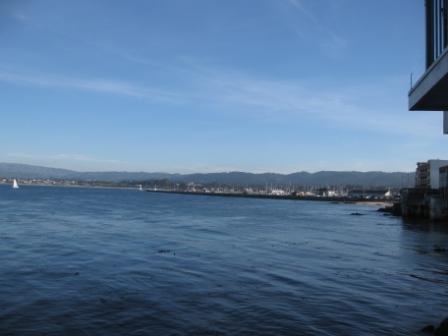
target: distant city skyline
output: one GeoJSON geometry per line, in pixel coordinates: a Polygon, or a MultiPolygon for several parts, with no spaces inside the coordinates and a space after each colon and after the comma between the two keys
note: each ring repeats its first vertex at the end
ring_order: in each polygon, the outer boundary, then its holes
{"type": "Polygon", "coordinates": [[[113,1],[7,1],[0,3],[0,99],[1,105],[0,162],[16,162],[85,171],[138,171],[179,173],[235,171],[288,173],[300,171],[414,171],[416,162],[446,157],[446,138],[441,133],[441,114],[407,111],[407,97],[411,71],[416,79],[424,72],[424,2],[420,0],[375,1],[369,2],[350,0],[259,0],[255,1],[163,0],[123,2],[113,1]]]}

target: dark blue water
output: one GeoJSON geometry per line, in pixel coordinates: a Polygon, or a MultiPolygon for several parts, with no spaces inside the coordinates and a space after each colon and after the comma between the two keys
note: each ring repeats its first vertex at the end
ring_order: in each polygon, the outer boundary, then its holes
{"type": "Polygon", "coordinates": [[[428,323],[436,323],[448,315],[448,254],[434,251],[434,245],[447,246],[447,232],[441,227],[419,224],[405,224],[401,220],[384,216],[371,207],[325,203],[157,194],[125,190],[26,187],[16,190],[2,186],[0,190],[0,335],[349,335],[413,335],[428,323]],[[360,212],[365,216],[349,216],[353,211],[360,212]]]}

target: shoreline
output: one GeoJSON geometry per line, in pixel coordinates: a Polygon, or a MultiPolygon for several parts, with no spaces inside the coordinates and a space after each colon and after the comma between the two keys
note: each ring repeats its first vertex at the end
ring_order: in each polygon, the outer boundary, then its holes
{"type": "MultiPolygon", "coordinates": [[[[384,208],[394,205],[392,200],[379,199],[371,200],[360,198],[337,197],[315,196],[304,196],[282,195],[251,194],[237,193],[211,193],[203,192],[183,191],[161,190],[144,189],[143,192],[155,193],[184,195],[217,197],[250,198],[258,199],[281,200],[304,201],[327,202],[338,204],[348,204],[364,206],[369,206],[379,208],[384,208]]],[[[23,184],[19,186],[24,188],[29,187],[46,187],[63,188],[86,189],[129,190],[134,190],[141,193],[142,191],[132,187],[107,186],[93,185],[69,185],[47,184],[23,184]]],[[[0,186],[7,186],[10,184],[0,183],[0,186]]]]}
{"type": "Polygon", "coordinates": [[[392,205],[393,201],[379,199],[373,200],[368,200],[360,198],[336,197],[302,196],[283,195],[283,196],[256,194],[230,193],[210,193],[202,192],[180,191],[154,190],[146,189],[145,192],[156,193],[174,194],[183,195],[201,196],[222,197],[245,198],[263,199],[280,200],[307,201],[328,202],[335,203],[339,203],[359,205],[366,205],[379,208],[392,205]]]}
{"type": "MultiPolygon", "coordinates": [[[[114,189],[121,190],[134,190],[139,191],[138,189],[131,187],[110,186],[90,185],[73,185],[53,184],[20,184],[18,189],[22,188],[31,187],[49,187],[60,188],[89,189],[106,189],[110,190],[114,189]]],[[[0,186],[10,186],[10,184],[6,183],[0,183],[0,186]]]]}
{"type": "Polygon", "coordinates": [[[360,205],[365,205],[375,207],[383,208],[393,206],[393,201],[390,201],[386,200],[384,201],[363,201],[355,202],[355,204],[360,205]]]}

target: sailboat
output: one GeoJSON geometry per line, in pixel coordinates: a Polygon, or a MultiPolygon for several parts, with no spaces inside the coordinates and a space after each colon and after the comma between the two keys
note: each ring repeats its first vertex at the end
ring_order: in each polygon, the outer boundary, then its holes
{"type": "Polygon", "coordinates": [[[139,191],[143,191],[143,188],[141,184],[139,186],[139,191]]]}
{"type": "Polygon", "coordinates": [[[16,179],[13,179],[13,183],[12,188],[15,189],[19,189],[19,187],[18,183],[16,179]]]}

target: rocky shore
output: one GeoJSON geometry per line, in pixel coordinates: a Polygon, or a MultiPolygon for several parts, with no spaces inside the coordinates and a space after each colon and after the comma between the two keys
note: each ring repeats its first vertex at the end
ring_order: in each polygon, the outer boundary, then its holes
{"type": "Polygon", "coordinates": [[[394,216],[401,216],[402,214],[401,207],[400,203],[394,202],[396,203],[390,204],[392,205],[387,205],[378,209],[379,213],[380,212],[394,216]]]}

